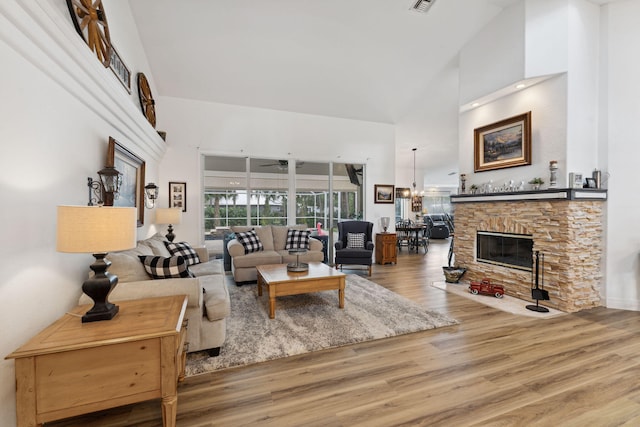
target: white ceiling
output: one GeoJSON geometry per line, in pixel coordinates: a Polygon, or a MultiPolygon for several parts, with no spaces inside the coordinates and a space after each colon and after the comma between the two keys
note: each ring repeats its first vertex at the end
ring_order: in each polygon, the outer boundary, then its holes
{"type": "Polygon", "coordinates": [[[499,11],[505,0],[437,0],[427,14],[409,11],[410,0],[264,0],[260,1],[216,0],[135,0],[130,3],[159,94],[169,96],[395,124],[417,98],[434,83],[433,78],[457,56],[459,49],[499,11]]]}
{"type": "MultiPolygon", "coordinates": [[[[418,147],[417,167],[426,171],[434,170],[445,177],[449,171],[457,170],[457,143],[455,122],[458,112],[457,86],[452,88],[450,74],[456,72],[458,51],[503,8],[520,0],[437,0],[425,15],[409,10],[410,0],[129,0],[156,86],[154,95],[175,97],[401,125],[402,129],[396,142],[396,167],[410,168],[411,147],[418,147]],[[440,124],[447,129],[433,130],[440,124]]],[[[609,0],[591,0],[601,4],[609,0]]],[[[455,185],[457,177],[448,177],[455,185]]]]}

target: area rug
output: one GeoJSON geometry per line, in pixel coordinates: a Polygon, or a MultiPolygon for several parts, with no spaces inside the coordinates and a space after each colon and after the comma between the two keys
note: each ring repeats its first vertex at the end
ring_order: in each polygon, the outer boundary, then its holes
{"type": "Polygon", "coordinates": [[[186,376],[192,376],[226,368],[246,365],[319,350],[457,324],[456,320],[422,306],[357,275],[346,275],[345,309],[338,309],[338,291],[328,291],[277,298],[275,319],[268,319],[268,297],[265,292],[258,298],[256,285],[235,286],[230,284],[231,314],[227,319],[227,339],[218,357],[209,357],[206,352],[195,352],[187,355],[186,376]]]}
{"type": "MultiPolygon", "coordinates": [[[[550,318],[559,316],[567,313],[548,307],[549,311],[546,313],[533,311],[526,309],[526,305],[535,305],[535,301],[527,301],[506,295],[501,298],[496,298],[491,295],[474,295],[469,292],[468,287],[468,283],[461,282],[459,283],[433,282],[431,286],[475,301],[482,304],[514,314],[525,316],[540,318],[550,318]]],[[[539,304],[544,306],[544,301],[539,304]]]]}

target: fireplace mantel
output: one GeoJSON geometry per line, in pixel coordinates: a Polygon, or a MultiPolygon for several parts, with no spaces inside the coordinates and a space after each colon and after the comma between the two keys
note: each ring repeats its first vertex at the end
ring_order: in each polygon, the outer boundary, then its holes
{"type": "Polygon", "coordinates": [[[514,201],[525,201],[529,200],[533,201],[548,200],[598,200],[607,201],[607,189],[577,188],[554,188],[552,189],[526,191],[466,194],[451,195],[451,203],[493,202],[514,201]]]}

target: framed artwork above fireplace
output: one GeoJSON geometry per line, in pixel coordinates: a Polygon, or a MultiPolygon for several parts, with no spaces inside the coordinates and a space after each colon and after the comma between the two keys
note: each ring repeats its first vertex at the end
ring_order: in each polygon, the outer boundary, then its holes
{"type": "Polygon", "coordinates": [[[531,165],[531,110],[529,112],[474,129],[474,171],[478,172],[527,165],[531,165]]]}

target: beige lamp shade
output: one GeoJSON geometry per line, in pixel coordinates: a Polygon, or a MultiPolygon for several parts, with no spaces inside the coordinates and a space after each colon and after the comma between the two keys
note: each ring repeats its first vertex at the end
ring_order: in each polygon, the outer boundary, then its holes
{"type": "Polygon", "coordinates": [[[182,212],[181,208],[156,208],[156,219],[155,224],[180,224],[182,216],[182,212]]]}
{"type": "Polygon", "coordinates": [[[129,249],[136,246],[137,234],[136,229],[137,225],[137,209],[132,207],[78,206],[57,206],[57,248],[58,252],[75,253],[88,253],[97,254],[129,249]]]}

